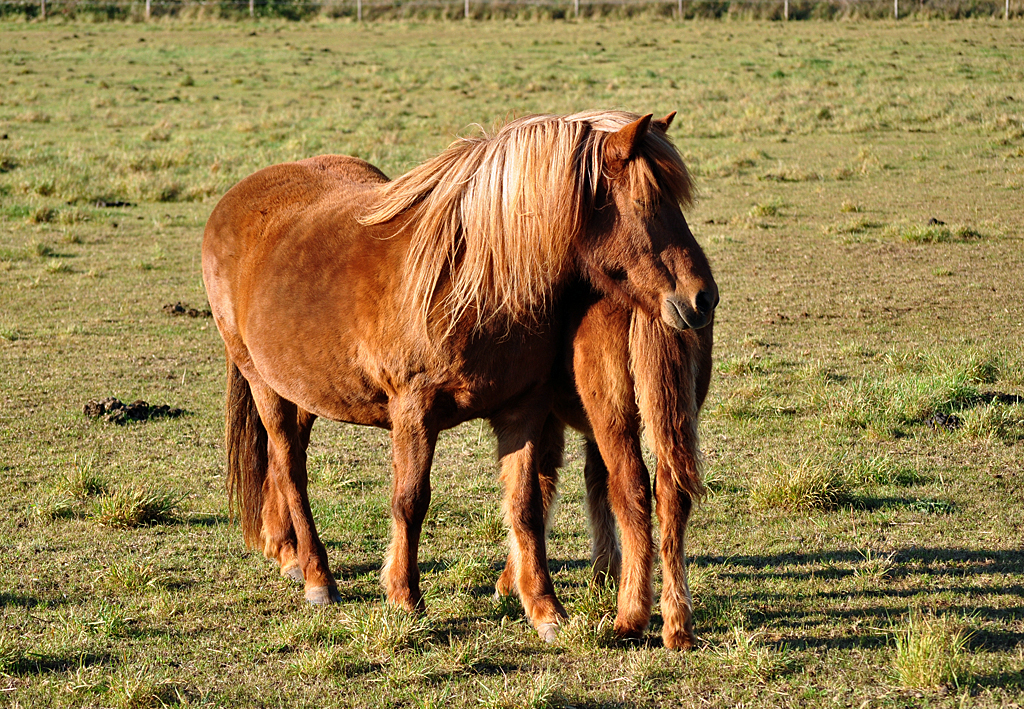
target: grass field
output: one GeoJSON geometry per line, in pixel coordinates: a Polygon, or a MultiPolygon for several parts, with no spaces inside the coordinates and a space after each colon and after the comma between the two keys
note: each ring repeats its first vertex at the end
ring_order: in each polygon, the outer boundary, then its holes
{"type": "Polygon", "coordinates": [[[575,706],[1010,706],[1024,703],[1024,31],[1020,23],[696,23],[587,21],[402,24],[0,24],[0,706],[43,706],[575,706]],[[712,260],[720,290],[715,375],[701,425],[710,495],[693,516],[689,545],[700,649],[683,655],[659,648],[657,614],[647,644],[617,645],[608,634],[614,594],[590,588],[579,440],[571,440],[550,554],[556,587],[574,618],[553,647],[541,644],[515,604],[490,599],[505,550],[491,434],[476,421],[442,435],[434,468],[434,494],[421,552],[429,612],[414,618],[385,607],[377,579],[388,535],[389,444],[386,432],[319,422],[309,456],[314,512],[345,602],[338,608],[312,610],[227,521],[222,448],[223,346],[209,318],[165,313],[165,304],[207,307],[198,265],[202,226],[220,194],[258,167],[324,152],[354,153],[397,175],[480,124],[530,112],[567,112],[595,106],[678,114],[672,133],[698,178],[703,198],[687,218],[712,260]],[[182,408],[185,414],[119,424],[83,415],[86,402],[111,396],[182,408]]]}

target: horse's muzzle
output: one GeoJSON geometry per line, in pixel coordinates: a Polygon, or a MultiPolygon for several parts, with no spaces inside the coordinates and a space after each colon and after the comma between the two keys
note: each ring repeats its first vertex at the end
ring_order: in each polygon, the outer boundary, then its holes
{"type": "Polygon", "coordinates": [[[692,306],[675,295],[665,298],[662,304],[662,319],[669,325],[677,330],[700,329],[708,324],[719,301],[717,294],[702,290],[696,295],[692,306]]]}

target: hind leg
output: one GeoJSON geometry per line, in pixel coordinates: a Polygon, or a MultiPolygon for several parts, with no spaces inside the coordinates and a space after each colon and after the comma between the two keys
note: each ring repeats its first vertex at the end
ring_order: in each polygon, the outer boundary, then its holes
{"type": "MultiPolygon", "coordinates": [[[[546,422],[538,443],[537,470],[543,511],[545,534],[550,531],[553,521],[557,499],[558,470],[563,465],[564,437],[564,425],[551,414],[546,422]]],[[[517,591],[517,570],[515,557],[511,549],[506,564],[496,584],[496,595],[508,595],[517,591]]]]}
{"type": "MultiPolygon", "coordinates": [[[[553,643],[560,621],[568,616],[555,595],[547,563],[545,519],[545,495],[538,472],[541,462],[547,459],[545,466],[550,468],[551,442],[561,436],[561,424],[547,414],[548,398],[539,394],[535,400],[516,410],[506,410],[491,420],[497,435],[502,479],[505,489],[504,507],[506,522],[510,529],[510,553],[509,569],[514,569],[514,583],[528,617],[543,640],[553,643]]],[[[548,512],[553,499],[554,487],[550,472],[548,478],[548,512]]]]}
{"type": "Polygon", "coordinates": [[[335,582],[330,572],[326,551],[316,531],[308,499],[308,481],[306,467],[306,452],[312,420],[308,415],[300,418],[297,407],[277,394],[256,377],[252,377],[249,381],[255,403],[268,434],[268,473],[264,488],[263,538],[264,553],[280,562],[282,571],[295,578],[300,570],[305,583],[305,597],[311,603],[319,605],[340,600],[335,582]]]}
{"type": "MultiPolygon", "coordinates": [[[[300,583],[304,582],[303,571],[298,559],[297,541],[286,497],[278,487],[273,476],[268,476],[264,482],[262,521],[263,526],[262,537],[264,544],[264,555],[276,561],[279,565],[281,575],[300,583]]],[[[298,440],[302,450],[307,452],[312,428],[316,419],[315,415],[302,409],[297,409],[297,420],[298,440]]]]}
{"type": "Polygon", "coordinates": [[[587,499],[587,509],[591,540],[592,579],[595,584],[604,585],[610,581],[619,582],[621,571],[621,553],[616,533],[615,521],[608,498],[608,472],[596,442],[589,439],[586,442],[586,459],[584,471],[587,499]]]}

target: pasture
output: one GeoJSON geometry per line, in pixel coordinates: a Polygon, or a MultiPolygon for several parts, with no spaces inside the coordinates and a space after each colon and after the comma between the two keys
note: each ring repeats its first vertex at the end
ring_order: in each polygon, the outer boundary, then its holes
{"type": "Polygon", "coordinates": [[[1002,22],[751,23],[588,20],[573,22],[311,23],[0,24],[0,602],[0,704],[11,706],[487,706],[1010,706],[1024,699],[1024,29],[1002,22]],[[317,422],[309,459],[313,511],[343,597],[341,606],[316,610],[229,524],[224,486],[222,343],[206,309],[198,260],[203,226],[218,197],[243,176],[269,164],[330,152],[361,156],[394,177],[437,152],[472,125],[533,112],[565,113],[597,106],[678,115],[670,133],[695,173],[702,197],[686,217],[711,260],[723,298],[717,312],[714,378],[700,424],[710,496],[695,510],[688,536],[699,648],[683,655],[659,648],[657,611],[646,643],[617,643],[609,633],[615,594],[590,587],[580,440],[570,438],[549,554],[556,589],[573,618],[553,646],[541,644],[516,603],[490,596],[506,551],[491,433],[477,421],[441,435],[433,472],[434,493],[419,554],[428,612],[417,618],[384,606],[378,578],[388,536],[389,440],[385,431],[317,422]],[[138,421],[87,417],[84,404],[109,397],[183,409],[183,414],[135,407],[138,421]]]}

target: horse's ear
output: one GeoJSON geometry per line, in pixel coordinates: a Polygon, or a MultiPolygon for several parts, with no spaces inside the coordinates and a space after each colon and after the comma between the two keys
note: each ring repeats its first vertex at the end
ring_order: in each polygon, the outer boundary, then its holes
{"type": "Polygon", "coordinates": [[[652,121],[652,126],[658,128],[664,132],[667,132],[676,114],[675,110],[661,119],[656,119],[652,121]]]}
{"type": "Polygon", "coordinates": [[[613,172],[620,168],[637,155],[641,144],[648,131],[653,114],[647,114],[608,136],[605,146],[605,158],[606,164],[613,172]]]}

